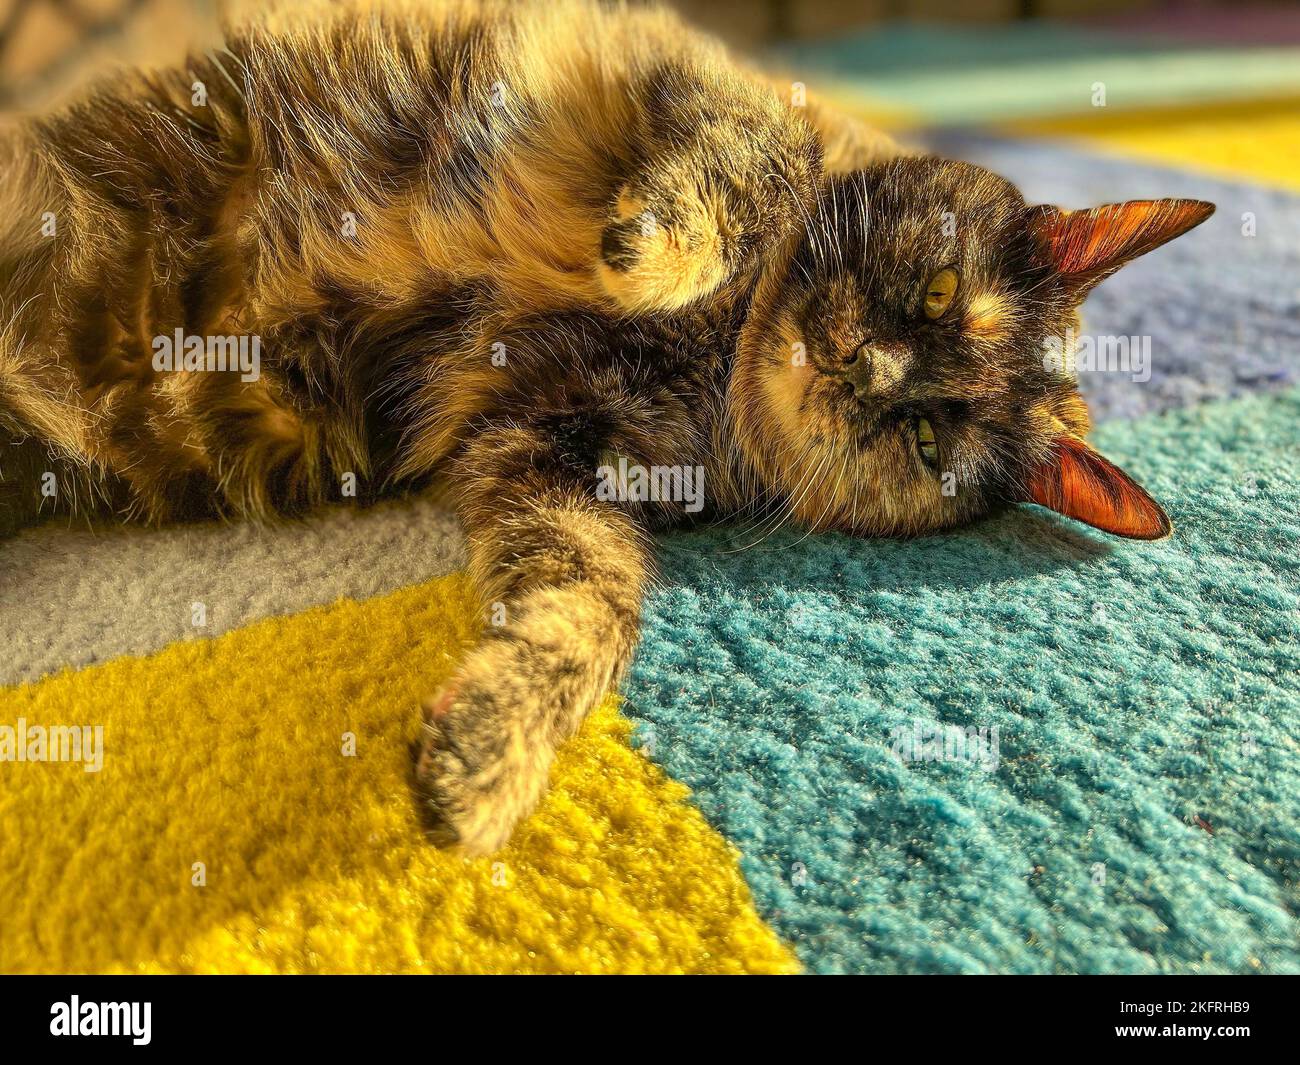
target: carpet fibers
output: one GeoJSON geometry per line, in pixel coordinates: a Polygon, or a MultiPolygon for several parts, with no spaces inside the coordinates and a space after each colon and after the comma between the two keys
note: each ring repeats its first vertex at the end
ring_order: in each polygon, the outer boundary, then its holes
{"type": "Polygon", "coordinates": [[[1094,441],[1166,503],[1177,532],[1162,544],[1122,544],[1030,507],[956,533],[903,543],[779,532],[763,539],[738,529],[664,537],[663,580],[646,602],[646,634],[630,675],[558,758],[551,795],[501,855],[472,862],[430,847],[421,834],[409,778],[419,701],[445,678],[476,633],[457,524],[429,500],[406,499],[361,512],[342,507],[268,531],[211,525],[152,531],[35,529],[0,547],[0,972],[1300,972],[1300,259],[1300,127],[1277,104],[1241,106],[1255,92],[1295,92],[1295,65],[1289,46],[1225,51],[1039,28],[1020,42],[911,29],[870,46],[854,39],[823,46],[822,58],[879,114],[911,107],[928,144],[1003,172],[1033,199],[1073,207],[1151,196],[1193,196],[1219,204],[1213,220],[1101,285],[1083,312],[1090,334],[1127,338],[1148,355],[1144,373],[1084,373],[1080,383],[1099,424],[1094,441]],[[1079,104],[1099,68],[1113,107],[1079,104]],[[922,93],[909,54],[943,58],[922,93]],[[994,130],[951,129],[954,118],[974,119],[994,130]]]}

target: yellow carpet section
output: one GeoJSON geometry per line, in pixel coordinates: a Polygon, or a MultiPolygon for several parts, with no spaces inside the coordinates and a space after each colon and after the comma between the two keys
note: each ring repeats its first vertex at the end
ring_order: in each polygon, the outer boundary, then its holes
{"type": "Polygon", "coordinates": [[[0,693],[0,725],[103,725],[105,754],[98,774],[72,763],[0,763],[0,971],[377,972],[789,972],[798,964],[756,913],[731,848],[685,800],[687,792],[625,743],[629,727],[609,700],[558,758],[552,795],[496,859],[469,860],[434,849],[421,838],[410,786],[410,744],[417,732],[417,702],[444,679],[474,634],[466,582],[458,574],[363,603],[344,601],[288,618],[269,619],[215,639],[175,644],[148,658],[125,658],[0,693]],[[344,755],[348,734],[355,736],[355,756],[344,755]]]}
{"type": "Polygon", "coordinates": [[[1102,108],[1076,116],[1017,122],[1006,126],[1004,131],[1023,136],[1070,137],[1106,153],[1212,173],[1228,178],[1249,177],[1281,188],[1300,190],[1300,98],[1276,101],[1245,101],[1183,109],[1125,110],[1102,108]]]}

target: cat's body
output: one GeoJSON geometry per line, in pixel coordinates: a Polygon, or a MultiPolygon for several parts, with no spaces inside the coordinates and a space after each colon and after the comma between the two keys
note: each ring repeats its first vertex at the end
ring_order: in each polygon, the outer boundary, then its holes
{"type": "MultiPolygon", "coordinates": [[[[758,246],[719,266],[718,257],[654,247],[672,262],[633,278],[607,268],[599,253],[615,199],[632,181],[657,178],[650,146],[695,123],[692,141],[668,148],[691,173],[730,150],[741,189],[773,170],[800,183],[804,209],[811,201],[820,147],[804,119],[664,12],[562,4],[531,7],[444,1],[380,6],[378,15],[333,10],[271,20],[232,35],[228,47],[185,68],[112,80],[75,107],[32,124],[10,146],[14,166],[3,276],[11,338],[3,364],[14,391],[41,389],[91,418],[54,417],[76,458],[90,457],[113,508],[156,522],[213,510],[234,517],[261,517],[338,495],[341,474],[355,472],[363,490],[435,468],[530,354],[491,348],[554,312],[587,312],[636,344],[645,318],[649,333],[684,331],[657,319],[758,262],[758,246]],[[186,336],[258,336],[262,379],[250,388],[233,373],[165,377],[152,371],[153,340],[180,328],[186,336]],[[703,106],[720,111],[712,139],[694,118],[703,106]],[[734,137],[738,124],[769,142],[749,146],[734,137]],[[37,365],[41,347],[60,365],[37,365]],[[15,365],[16,338],[23,339],[24,363],[15,365]]],[[[774,185],[772,214],[789,229],[799,217],[793,191],[774,185]]],[[[728,328],[726,307],[691,310],[728,328]]],[[[45,508],[74,502],[31,494],[28,503],[45,508]]]]}
{"type": "MultiPolygon", "coordinates": [[[[1018,497],[1063,434],[1086,431],[1086,414],[1066,381],[1042,378],[1031,345],[1065,327],[1096,263],[1071,290],[1044,289],[1053,269],[1014,189],[974,169],[936,162],[915,173],[888,140],[819,106],[793,106],[664,12],[574,3],[528,6],[432,1],[277,18],[231,36],[228,49],[179,70],[121,77],[74,107],[9,133],[0,262],[5,330],[0,337],[0,512],[103,509],[153,522],[209,515],[256,519],[437,477],[467,524],[471,568],[483,592],[488,633],[444,692],[430,700],[418,775],[442,834],[476,851],[495,848],[542,793],[554,749],[621,674],[636,642],[639,602],[652,569],[648,533],[669,524],[774,507],[815,526],[903,534],[962,522],[1002,500],[1029,497],[1083,517],[1060,478],[1018,497]],[[863,339],[843,320],[861,293],[837,283],[828,262],[853,248],[862,278],[888,276],[889,245],[873,263],[866,242],[868,203],[908,230],[912,186],[933,190],[933,211],[969,208],[997,255],[936,244],[935,255],[963,271],[950,321],[922,322],[933,352],[863,339]],[[972,489],[956,498],[932,486],[911,438],[880,415],[839,439],[867,399],[907,385],[906,405],[987,397],[979,416],[952,414],[952,464],[972,489]],[[226,369],[157,369],[158,340],[179,337],[258,337],[257,379],[226,369]],[[692,470],[705,503],[610,496],[597,470],[692,470]],[[916,377],[926,365],[945,366],[943,382],[916,377]],[[959,387],[953,377],[975,365],[980,382],[959,387]]],[[[1106,251],[1110,262],[1155,246],[1187,220],[1158,218],[1106,251]]],[[[909,280],[889,281],[904,290],[877,336],[895,337],[914,310],[909,280]]],[[[1078,245],[1054,217],[1063,255],[1078,245]]]]}

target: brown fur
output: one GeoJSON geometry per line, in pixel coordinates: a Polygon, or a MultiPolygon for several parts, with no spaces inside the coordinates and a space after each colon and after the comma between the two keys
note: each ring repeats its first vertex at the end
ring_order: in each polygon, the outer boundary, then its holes
{"type": "Polygon", "coordinates": [[[593,490],[596,468],[614,461],[705,469],[708,517],[753,514],[864,533],[911,534],[969,519],[1010,498],[1065,427],[1078,433],[1085,417],[1071,383],[1034,374],[1025,352],[1074,313],[1065,294],[1018,301],[997,268],[966,270],[952,341],[966,355],[915,385],[934,362],[899,336],[879,345],[871,368],[880,394],[912,388],[911,402],[981,401],[988,411],[963,426],[939,424],[966,490],[950,499],[921,467],[902,423],[867,444],[842,396],[846,372],[899,244],[924,243],[931,215],[885,202],[913,179],[981,227],[1021,252],[1020,272],[1051,280],[1017,194],[993,175],[931,160],[902,160],[888,139],[812,100],[799,107],[663,10],[610,3],[356,2],[280,10],[229,32],[227,48],[174,70],[122,73],[66,109],[5,133],[0,246],[0,429],[11,443],[0,465],[0,512],[11,525],[37,512],[111,513],[152,522],[216,515],[263,520],[334,498],[353,477],[364,500],[387,488],[441,479],[463,518],[488,627],[448,688],[426,701],[426,732],[415,770],[438,836],[478,853],[496,848],[543,793],[554,750],[625,670],[637,638],[639,603],[652,571],[650,532],[692,519],[679,500],[606,500],[593,490]],[[261,377],[154,368],[154,344],[178,329],[191,336],[258,336],[261,377]],[[853,218],[868,211],[863,175],[883,176],[884,238],[866,251],[853,218]],[[38,489],[50,472],[59,488],[53,499],[38,489]],[[793,345],[808,347],[811,361],[794,366],[793,345]]]}

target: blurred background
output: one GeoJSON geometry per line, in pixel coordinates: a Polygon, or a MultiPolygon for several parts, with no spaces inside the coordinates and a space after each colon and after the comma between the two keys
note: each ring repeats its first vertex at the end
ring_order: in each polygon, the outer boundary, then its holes
{"type": "MultiPolygon", "coordinates": [[[[924,143],[932,132],[977,128],[1002,135],[1070,137],[1158,162],[1171,157],[1212,171],[1237,173],[1242,167],[1294,189],[1300,169],[1296,136],[1281,135],[1300,126],[1300,2],[1239,3],[1228,0],[670,0],[693,22],[715,33],[797,85],[805,84],[892,131],[924,143]]],[[[162,63],[218,43],[218,12],[259,6],[259,0],[0,0],[0,114],[45,107],[65,99],[95,73],[114,63],[162,63]]]]}
{"type": "MultiPolygon", "coordinates": [[[[746,52],[786,52],[786,58],[850,81],[870,77],[879,85],[877,104],[884,110],[960,119],[965,111],[987,106],[994,87],[982,83],[973,66],[1005,83],[998,109],[1017,114],[1048,103],[1022,99],[1044,86],[1042,77],[1015,86],[1026,72],[1041,75],[1037,67],[1078,61],[1081,57],[1141,63],[1154,57],[1166,60],[1147,70],[1155,80],[1147,95],[1217,96],[1230,86],[1270,84],[1291,90],[1300,82],[1295,56],[1270,54],[1300,44],[1300,0],[1268,4],[1237,3],[1230,0],[670,0],[692,20],[746,52]],[[1247,70],[1225,70],[1224,64],[1188,62],[1188,56],[1222,53],[1226,60],[1246,48],[1261,50],[1247,70]],[[947,91],[917,90],[940,72],[948,76],[947,91]],[[1282,57],[1292,60],[1290,71],[1280,70],[1282,57]]],[[[0,0],[0,108],[38,107],[58,98],[96,67],[115,60],[134,62],[169,61],[190,46],[205,47],[217,39],[217,7],[258,6],[251,0],[0,0]]]]}
{"type": "Polygon", "coordinates": [[[217,40],[217,3],[213,0],[0,0],[0,110],[32,109],[58,102],[96,71],[115,62],[156,63],[175,61],[190,47],[208,47],[217,40]]]}

